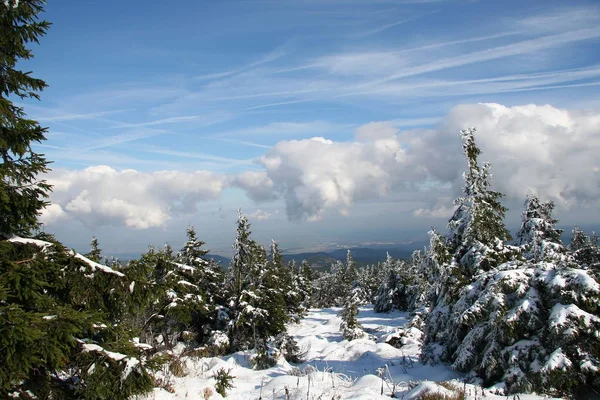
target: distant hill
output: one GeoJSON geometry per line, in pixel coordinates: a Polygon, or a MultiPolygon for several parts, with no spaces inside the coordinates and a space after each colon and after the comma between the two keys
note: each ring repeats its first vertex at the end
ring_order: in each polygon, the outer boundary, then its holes
{"type": "Polygon", "coordinates": [[[228,268],[230,263],[230,259],[226,257],[220,255],[212,254],[208,253],[205,257],[209,259],[212,259],[221,265],[223,269],[227,269],[228,268]]]}
{"type": "Polygon", "coordinates": [[[411,256],[414,250],[422,249],[429,242],[421,241],[416,241],[410,243],[402,244],[384,245],[380,245],[376,247],[362,247],[342,248],[328,251],[316,252],[308,252],[284,255],[284,261],[290,261],[294,260],[297,264],[306,259],[314,269],[321,270],[328,270],[333,262],[346,260],[347,252],[349,249],[358,266],[362,266],[376,263],[385,260],[388,253],[394,258],[407,259],[411,256]]]}

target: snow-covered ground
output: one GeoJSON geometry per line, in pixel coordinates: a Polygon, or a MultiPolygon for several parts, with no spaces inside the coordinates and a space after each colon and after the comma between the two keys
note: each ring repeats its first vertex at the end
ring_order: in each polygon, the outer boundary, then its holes
{"type": "MultiPolygon", "coordinates": [[[[281,358],[276,366],[266,370],[253,370],[250,365],[250,352],[241,352],[228,356],[215,358],[185,359],[186,376],[180,378],[171,376],[171,392],[164,389],[157,389],[142,399],[221,399],[214,389],[215,382],[213,375],[221,368],[232,371],[234,388],[228,390],[227,399],[288,399],[292,400],[345,399],[368,400],[389,399],[394,392],[396,397],[408,400],[419,398],[424,391],[436,391],[446,394],[453,393],[445,387],[464,389],[467,397],[473,399],[506,399],[506,396],[496,395],[495,389],[483,391],[480,387],[463,384],[460,380],[462,376],[445,365],[424,365],[419,362],[420,344],[420,332],[414,328],[406,330],[400,349],[385,343],[387,337],[409,322],[409,314],[400,312],[381,314],[374,313],[371,307],[361,307],[358,319],[367,332],[371,335],[370,339],[343,340],[340,331],[340,320],[337,316],[340,309],[314,309],[298,324],[290,325],[289,332],[306,353],[304,364],[292,365],[281,358]],[[443,387],[434,382],[445,382],[443,387]]],[[[534,400],[547,398],[542,396],[520,395],[519,400],[534,400]]]]}

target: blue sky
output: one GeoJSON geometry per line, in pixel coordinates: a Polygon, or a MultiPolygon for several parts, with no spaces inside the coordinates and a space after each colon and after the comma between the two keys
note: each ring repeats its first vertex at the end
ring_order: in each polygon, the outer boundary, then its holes
{"type": "Polygon", "coordinates": [[[460,193],[462,164],[457,130],[469,122],[479,126],[484,157],[498,167],[499,188],[507,192],[507,202],[514,210],[508,225],[516,226],[524,193],[529,188],[558,204],[558,217],[567,224],[589,222],[589,215],[598,216],[598,170],[594,155],[599,137],[600,33],[600,6],[595,1],[380,1],[376,0],[178,1],[94,1],[49,1],[44,18],[54,23],[26,66],[51,86],[42,93],[42,102],[27,102],[26,112],[51,129],[46,142],[35,148],[55,162],[49,180],[55,184],[54,205],[44,216],[46,228],[74,247],[83,248],[94,233],[110,252],[141,251],[148,243],[181,242],[188,222],[199,227],[200,235],[217,252],[225,252],[232,240],[237,206],[251,216],[258,239],[278,238],[287,248],[311,248],[328,243],[395,242],[423,236],[432,225],[443,227],[452,207],[452,198],[460,193]],[[573,167],[569,155],[576,155],[577,167],[573,167]]]}

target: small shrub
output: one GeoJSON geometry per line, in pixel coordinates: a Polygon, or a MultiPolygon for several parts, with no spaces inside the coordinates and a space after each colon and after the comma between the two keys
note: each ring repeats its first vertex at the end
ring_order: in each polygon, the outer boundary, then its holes
{"type": "Polygon", "coordinates": [[[227,370],[221,367],[213,377],[216,380],[215,385],[215,389],[221,396],[226,397],[227,393],[227,390],[233,388],[232,381],[235,377],[231,375],[231,369],[227,370]]]}

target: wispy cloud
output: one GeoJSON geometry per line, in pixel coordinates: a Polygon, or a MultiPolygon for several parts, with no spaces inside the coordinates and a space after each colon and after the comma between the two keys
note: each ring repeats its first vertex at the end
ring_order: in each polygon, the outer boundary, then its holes
{"type": "Polygon", "coordinates": [[[39,108],[38,110],[45,112],[51,113],[59,113],[58,115],[35,115],[35,118],[40,121],[45,123],[52,122],[72,121],[79,120],[83,120],[94,119],[105,116],[120,113],[122,113],[134,110],[134,108],[121,109],[90,113],[78,113],[60,114],[59,110],[55,110],[39,108]]]}
{"type": "Polygon", "coordinates": [[[211,155],[198,152],[191,152],[157,148],[152,146],[147,146],[143,147],[140,147],[140,150],[150,153],[174,156],[176,157],[180,157],[198,159],[209,161],[217,162],[230,165],[252,165],[254,161],[250,160],[236,159],[211,155]]]}
{"type": "Polygon", "coordinates": [[[294,104],[308,102],[313,100],[311,99],[305,99],[303,100],[296,100],[281,102],[265,104],[249,107],[242,110],[244,111],[248,111],[257,109],[274,107],[284,105],[294,104]]]}
{"type": "Polygon", "coordinates": [[[416,17],[412,18],[410,18],[383,25],[383,26],[378,27],[370,30],[359,33],[357,36],[361,36],[363,37],[373,35],[377,33],[382,32],[386,30],[394,27],[414,20],[416,17]]]}
{"type": "Polygon", "coordinates": [[[325,121],[313,121],[309,122],[274,122],[264,125],[248,128],[215,133],[214,136],[219,137],[246,136],[263,136],[270,135],[278,137],[294,135],[312,135],[339,132],[353,126],[352,124],[338,124],[325,121]]]}
{"type": "Polygon", "coordinates": [[[224,78],[252,69],[259,66],[264,65],[279,59],[289,54],[288,52],[283,50],[282,47],[268,53],[262,57],[238,68],[230,70],[200,75],[194,77],[195,80],[203,81],[204,80],[212,80],[224,78]]]}
{"type": "Polygon", "coordinates": [[[248,146],[253,147],[268,149],[272,147],[272,146],[265,145],[249,141],[235,139],[227,138],[219,138],[219,140],[226,142],[248,146]]]}
{"type": "Polygon", "coordinates": [[[108,136],[94,141],[89,145],[84,148],[85,151],[89,151],[121,144],[165,134],[170,134],[170,132],[163,130],[151,129],[148,128],[144,129],[139,129],[124,133],[115,135],[108,136]]]}
{"type": "Polygon", "coordinates": [[[600,37],[600,27],[589,28],[553,35],[548,35],[543,37],[491,48],[457,56],[442,59],[432,62],[413,67],[405,68],[399,72],[388,76],[384,78],[375,80],[358,85],[360,87],[384,83],[402,78],[414,76],[480,62],[489,61],[522,54],[526,54],[574,42],[600,37]]]}

